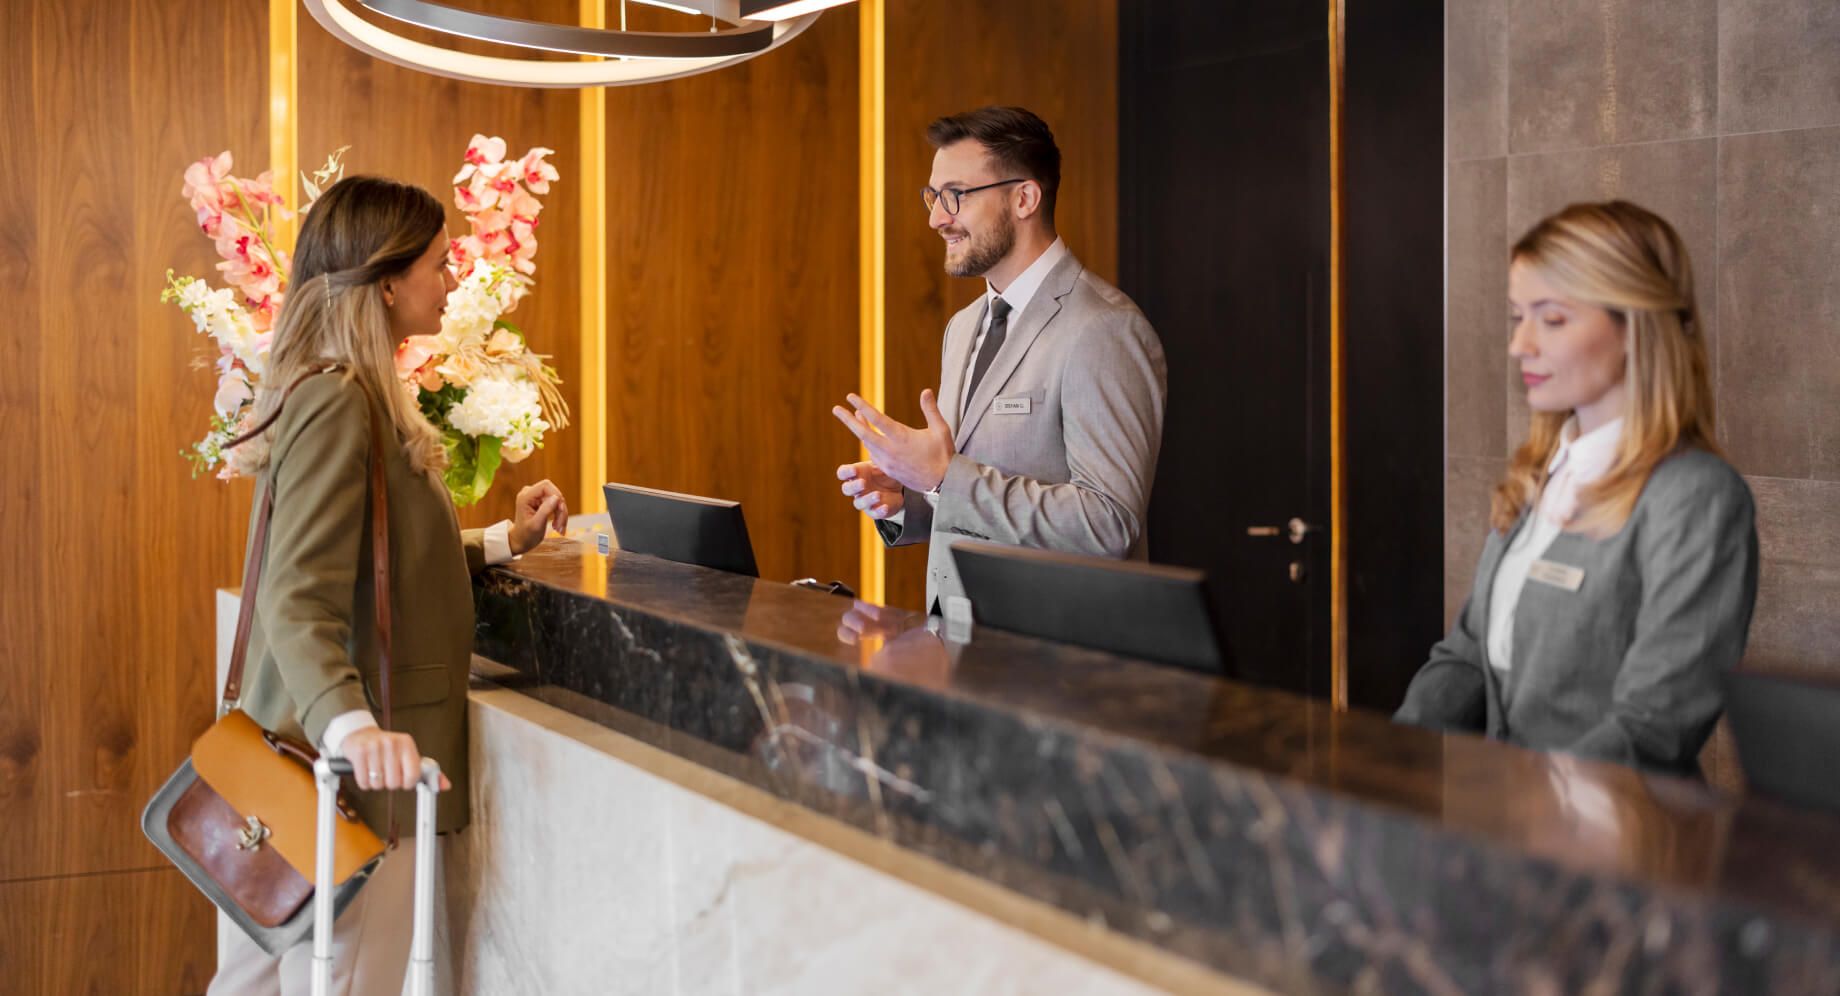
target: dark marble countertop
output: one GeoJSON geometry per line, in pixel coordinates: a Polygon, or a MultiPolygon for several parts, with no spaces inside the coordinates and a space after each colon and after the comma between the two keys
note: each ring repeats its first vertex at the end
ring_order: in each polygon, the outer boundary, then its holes
{"type": "Polygon", "coordinates": [[[1313,700],[987,629],[962,642],[941,639],[921,616],[773,583],[555,540],[478,580],[478,652],[510,669],[502,682],[1003,886],[1228,974],[1291,992],[1840,992],[1840,818],[1724,796],[1694,782],[1392,725],[1383,714],[1339,712],[1313,700]]]}

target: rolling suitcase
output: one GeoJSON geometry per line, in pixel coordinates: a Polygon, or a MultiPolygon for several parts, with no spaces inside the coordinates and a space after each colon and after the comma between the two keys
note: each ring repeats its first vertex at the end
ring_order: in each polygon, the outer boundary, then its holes
{"type": "MultiPolygon", "coordinates": [[[[408,994],[412,996],[432,996],[434,983],[433,940],[433,915],[436,799],[441,779],[439,764],[424,757],[417,786],[415,865],[413,891],[413,925],[408,994]]],[[[340,778],[352,773],[352,765],[347,759],[320,757],[313,765],[318,789],[311,996],[330,996],[332,966],[331,944],[334,920],[333,843],[334,812],[340,778]]]]}

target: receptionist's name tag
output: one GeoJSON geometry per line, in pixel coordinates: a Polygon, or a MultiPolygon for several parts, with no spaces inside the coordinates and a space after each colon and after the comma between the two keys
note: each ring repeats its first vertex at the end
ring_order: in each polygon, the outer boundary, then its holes
{"type": "Polygon", "coordinates": [[[1014,397],[1010,398],[996,398],[991,409],[993,414],[1029,414],[1031,410],[1031,399],[1027,397],[1014,397]]]}
{"type": "Polygon", "coordinates": [[[1543,559],[1534,561],[1529,570],[1528,578],[1570,592],[1578,592],[1583,582],[1586,573],[1580,568],[1543,559]]]}

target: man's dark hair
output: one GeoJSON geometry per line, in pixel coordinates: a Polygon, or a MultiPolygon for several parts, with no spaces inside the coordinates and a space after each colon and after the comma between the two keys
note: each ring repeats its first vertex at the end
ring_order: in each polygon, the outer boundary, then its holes
{"type": "Polygon", "coordinates": [[[1061,155],[1048,124],[1025,108],[1010,106],[991,106],[939,118],[928,125],[926,132],[929,141],[937,150],[969,138],[982,144],[998,171],[1035,180],[1043,190],[1042,213],[1045,221],[1052,226],[1060,177],[1061,155]]]}

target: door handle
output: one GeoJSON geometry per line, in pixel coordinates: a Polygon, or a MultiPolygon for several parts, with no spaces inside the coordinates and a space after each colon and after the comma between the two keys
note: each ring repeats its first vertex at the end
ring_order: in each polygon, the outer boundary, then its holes
{"type": "Polygon", "coordinates": [[[1286,536],[1293,545],[1301,545],[1308,534],[1320,531],[1321,527],[1309,523],[1298,517],[1292,517],[1284,527],[1272,526],[1252,526],[1247,528],[1246,533],[1249,537],[1274,538],[1282,535],[1286,536]]]}

